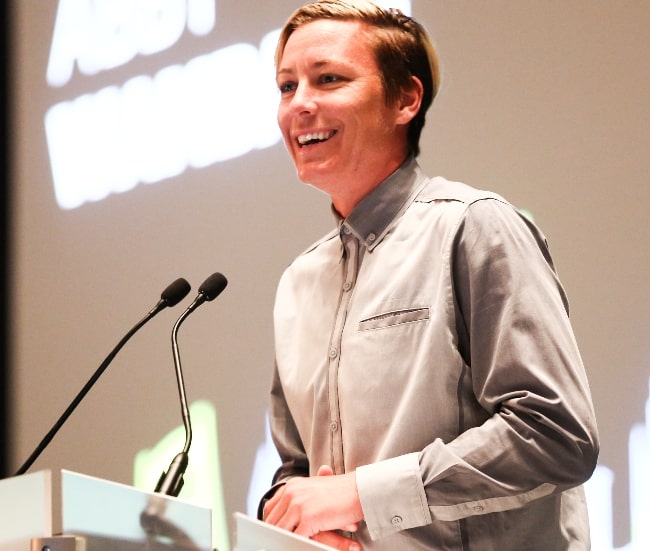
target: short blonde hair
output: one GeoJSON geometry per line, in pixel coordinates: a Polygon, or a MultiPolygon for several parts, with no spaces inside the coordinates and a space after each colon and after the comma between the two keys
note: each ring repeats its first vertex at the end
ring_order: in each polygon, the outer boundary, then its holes
{"type": "Polygon", "coordinates": [[[371,27],[371,32],[366,33],[376,57],[380,72],[387,102],[391,103],[398,100],[403,90],[412,87],[412,77],[418,78],[423,87],[422,103],[418,113],[410,123],[408,130],[408,148],[415,157],[419,154],[419,141],[425,122],[426,112],[432,103],[440,84],[440,69],[436,51],[426,31],[423,26],[397,9],[383,9],[369,0],[318,0],[297,9],[290,17],[282,29],[274,58],[278,67],[289,37],[300,26],[319,19],[333,19],[359,21],[371,27]]]}

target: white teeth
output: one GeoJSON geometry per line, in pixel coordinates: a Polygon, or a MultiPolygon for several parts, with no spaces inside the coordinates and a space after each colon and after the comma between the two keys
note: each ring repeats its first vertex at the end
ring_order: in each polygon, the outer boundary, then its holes
{"type": "Polygon", "coordinates": [[[316,133],[311,133],[302,135],[298,137],[298,141],[300,145],[304,145],[308,143],[319,141],[324,141],[328,139],[332,136],[334,132],[318,132],[316,133]]]}

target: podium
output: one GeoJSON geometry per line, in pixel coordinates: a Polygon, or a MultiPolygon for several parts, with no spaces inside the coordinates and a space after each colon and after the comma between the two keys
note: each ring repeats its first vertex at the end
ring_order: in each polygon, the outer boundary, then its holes
{"type": "Polygon", "coordinates": [[[142,491],[132,487],[64,470],[56,471],[47,470],[0,480],[0,551],[103,551],[176,550],[211,551],[211,509],[187,503],[177,498],[142,491]]]}
{"type": "MultiPolygon", "coordinates": [[[[155,493],[145,492],[129,486],[65,470],[46,470],[0,480],[0,551],[212,551],[211,509],[191,504],[177,498],[155,493]]],[[[333,549],[239,513],[235,513],[237,536],[236,551],[315,551],[333,549]]]]}
{"type": "Polygon", "coordinates": [[[297,535],[239,513],[235,513],[237,536],[237,544],[236,551],[332,551],[333,548],[297,535]]]}

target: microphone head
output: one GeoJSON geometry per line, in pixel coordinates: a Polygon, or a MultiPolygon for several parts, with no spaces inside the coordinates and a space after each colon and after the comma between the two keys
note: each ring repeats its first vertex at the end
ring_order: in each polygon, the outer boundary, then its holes
{"type": "Polygon", "coordinates": [[[224,290],[228,283],[227,279],[223,274],[216,272],[207,278],[201,285],[198,292],[203,295],[208,302],[214,299],[224,290]]]}
{"type": "Polygon", "coordinates": [[[187,280],[183,278],[178,278],[165,289],[161,294],[161,299],[168,307],[174,306],[187,296],[187,295],[191,289],[191,287],[187,280]]]}

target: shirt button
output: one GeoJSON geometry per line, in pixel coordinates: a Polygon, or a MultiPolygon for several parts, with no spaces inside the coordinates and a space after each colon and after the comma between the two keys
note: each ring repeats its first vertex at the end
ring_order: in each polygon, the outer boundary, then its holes
{"type": "Polygon", "coordinates": [[[330,421],[330,430],[333,432],[337,431],[338,427],[338,423],[336,421],[332,421],[331,423],[330,421]]]}
{"type": "Polygon", "coordinates": [[[473,507],[473,509],[476,513],[480,513],[484,511],[484,507],[481,505],[477,505],[473,507]]]}
{"type": "Polygon", "coordinates": [[[335,348],[331,348],[329,351],[329,357],[332,359],[336,358],[337,354],[337,349],[335,348]]]}
{"type": "Polygon", "coordinates": [[[350,290],[352,286],[350,282],[345,282],[343,286],[344,291],[348,291],[350,290]]]}
{"type": "Polygon", "coordinates": [[[392,517],[391,522],[393,526],[400,526],[402,522],[402,517],[398,515],[396,515],[392,517]]]}
{"type": "Polygon", "coordinates": [[[345,235],[349,235],[351,232],[351,231],[347,226],[343,226],[343,232],[345,235]]]}
{"type": "Polygon", "coordinates": [[[370,233],[367,237],[367,242],[370,243],[374,242],[375,238],[376,240],[376,236],[374,233],[370,233]]]}

